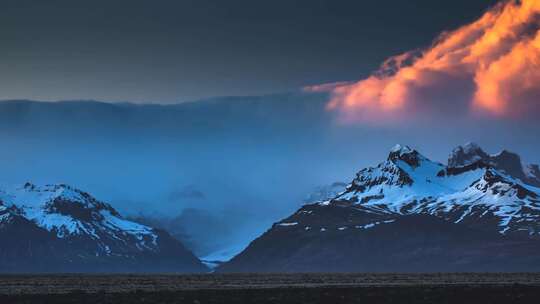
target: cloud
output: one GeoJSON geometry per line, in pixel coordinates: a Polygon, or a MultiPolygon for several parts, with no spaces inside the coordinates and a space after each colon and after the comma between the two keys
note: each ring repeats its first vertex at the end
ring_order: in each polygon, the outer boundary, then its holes
{"type": "Polygon", "coordinates": [[[380,69],[367,78],[357,82],[331,86],[332,97],[327,108],[342,111],[346,120],[376,123],[431,116],[436,113],[462,115],[484,115],[503,118],[512,117],[520,117],[540,112],[540,0],[523,0],[501,2],[483,14],[479,19],[456,30],[441,34],[430,47],[424,50],[416,50],[390,58],[381,65],[380,69]]]}
{"type": "Polygon", "coordinates": [[[187,185],[189,186],[185,186],[178,190],[174,191],[173,192],[169,194],[169,201],[174,202],[180,202],[198,200],[203,200],[207,197],[206,196],[202,191],[198,190],[195,186],[191,185],[187,185]]]}
{"type": "Polygon", "coordinates": [[[334,90],[339,87],[345,86],[353,84],[353,82],[347,81],[341,81],[339,82],[327,83],[308,86],[304,87],[303,90],[304,92],[313,93],[330,92],[334,90]]]}

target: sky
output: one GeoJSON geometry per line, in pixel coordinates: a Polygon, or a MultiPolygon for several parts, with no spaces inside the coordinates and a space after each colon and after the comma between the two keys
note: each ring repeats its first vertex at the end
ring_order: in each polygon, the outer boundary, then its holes
{"type": "Polygon", "coordinates": [[[160,1],[126,0],[107,1],[35,0],[5,0],[0,2],[0,99],[68,100],[81,99],[159,103],[173,103],[215,96],[242,95],[257,95],[294,90],[306,86],[329,82],[357,80],[369,75],[388,57],[431,44],[432,40],[441,32],[474,20],[497,1],[481,0],[430,1],[369,1],[337,0],[258,1],[236,0],[225,1],[197,0],[160,1]]]}

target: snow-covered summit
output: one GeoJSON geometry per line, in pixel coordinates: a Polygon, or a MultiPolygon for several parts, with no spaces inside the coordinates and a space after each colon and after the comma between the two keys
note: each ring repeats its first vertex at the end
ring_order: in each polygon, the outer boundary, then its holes
{"type": "Polygon", "coordinates": [[[404,146],[400,144],[397,144],[391,148],[390,152],[393,153],[397,153],[402,154],[409,153],[413,151],[409,146],[404,146]]]}
{"type": "Polygon", "coordinates": [[[26,219],[40,228],[50,232],[60,238],[76,240],[87,240],[88,244],[94,244],[96,254],[113,254],[117,251],[121,251],[127,246],[132,246],[142,251],[149,250],[157,250],[157,235],[152,228],[124,219],[113,207],[106,203],[99,201],[87,193],[73,187],[64,184],[44,185],[36,185],[28,183],[18,186],[0,186],[0,224],[8,224],[18,218],[26,219]]]}
{"type": "Polygon", "coordinates": [[[374,167],[366,168],[358,172],[356,177],[343,193],[328,201],[320,204],[324,205],[336,204],[341,205],[358,205],[381,212],[404,215],[414,213],[434,215],[457,222],[496,218],[500,233],[522,233],[540,235],[540,188],[525,182],[523,176],[511,169],[516,157],[506,152],[493,156],[488,155],[486,161],[481,162],[481,158],[487,154],[474,143],[454,149],[453,155],[457,156],[455,164],[459,164],[459,167],[446,166],[428,159],[415,150],[408,147],[399,146],[392,149],[388,159],[374,167]]]}
{"type": "Polygon", "coordinates": [[[408,146],[403,146],[398,144],[391,149],[389,154],[387,160],[397,165],[401,161],[407,163],[410,167],[415,167],[419,166],[422,161],[427,160],[427,158],[420,154],[417,150],[413,149],[408,146]]]}
{"type": "Polygon", "coordinates": [[[104,209],[114,210],[109,205],[98,201],[87,193],[65,184],[58,184],[36,185],[28,182],[23,185],[4,185],[0,186],[0,200],[4,205],[15,206],[21,208],[43,208],[60,201],[67,201],[85,208],[104,209]]]}

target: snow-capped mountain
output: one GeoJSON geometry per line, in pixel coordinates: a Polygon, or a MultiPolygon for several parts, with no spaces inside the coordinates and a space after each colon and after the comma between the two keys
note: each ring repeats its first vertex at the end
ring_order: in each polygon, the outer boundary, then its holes
{"type": "Polygon", "coordinates": [[[39,186],[29,183],[19,186],[4,186],[0,188],[0,233],[5,241],[0,244],[0,271],[45,271],[98,271],[102,272],[119,271],[135,272],[140,271],[183,271],[196,272],[207,270],[184,246],[165,232],[124,219],[113,207],[106,203],[97,200],[87,193],[64,184],[39,186]]]}
{"type": "Polygon", "coordinates": [[[221,267],[221,271],[417,271],[529,270],[531,266],[540,268],[533,252],[540,249],[540,190],[536,176],[538,166],[523,166],[517,154],[505,151],[491,156],[473,143],[453,149],[447,166],[429,159],[410,147],[397,145],[391,150],[386,160],[375,166],[361,170],[343,192],[328,200],[306,205],[288,218],[277,223],[239,255],[221,267]],[[531,259],[536,259],[536,264],[531,264],[531,259]]]}
{"type": "MultiPolygon", "coordinates": [[[[449,159],[450,167],[430,160],[408,147],[397,146],[392,149],[387,160],[376,167],[368,168],[360,171],[347,190],[323,204],[340,203],[360,204],[366,208],[398,215],[407,214],[425,214],[434,215],[456,223],[468,223],[472,225],[484,224],[484,222],[497,222],[497,230],[503,234],[523,234],[536,237],[540,236],[540,189],[528,184],[519,157],[515,154],[504,151],[492,157],[473,144],[455,149],[449,159]],[[514,167],[517,162],[519,168],[514,167]]],[[[483,226],[490,230],[495,227],[483,226]]]]}

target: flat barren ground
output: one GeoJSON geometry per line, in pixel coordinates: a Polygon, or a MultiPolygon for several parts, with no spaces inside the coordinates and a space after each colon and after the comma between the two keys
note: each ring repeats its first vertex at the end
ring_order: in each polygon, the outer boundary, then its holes
{"type": "Polygon", "coordinates": [[[197,275],[7,275],[0,276],[0,303],[152,303],[357,303],[536,303],[540,303],[540,273],[496,273],[484,274],[476,273],[444,274],[439,274],[219,274],[197,275]]]}

